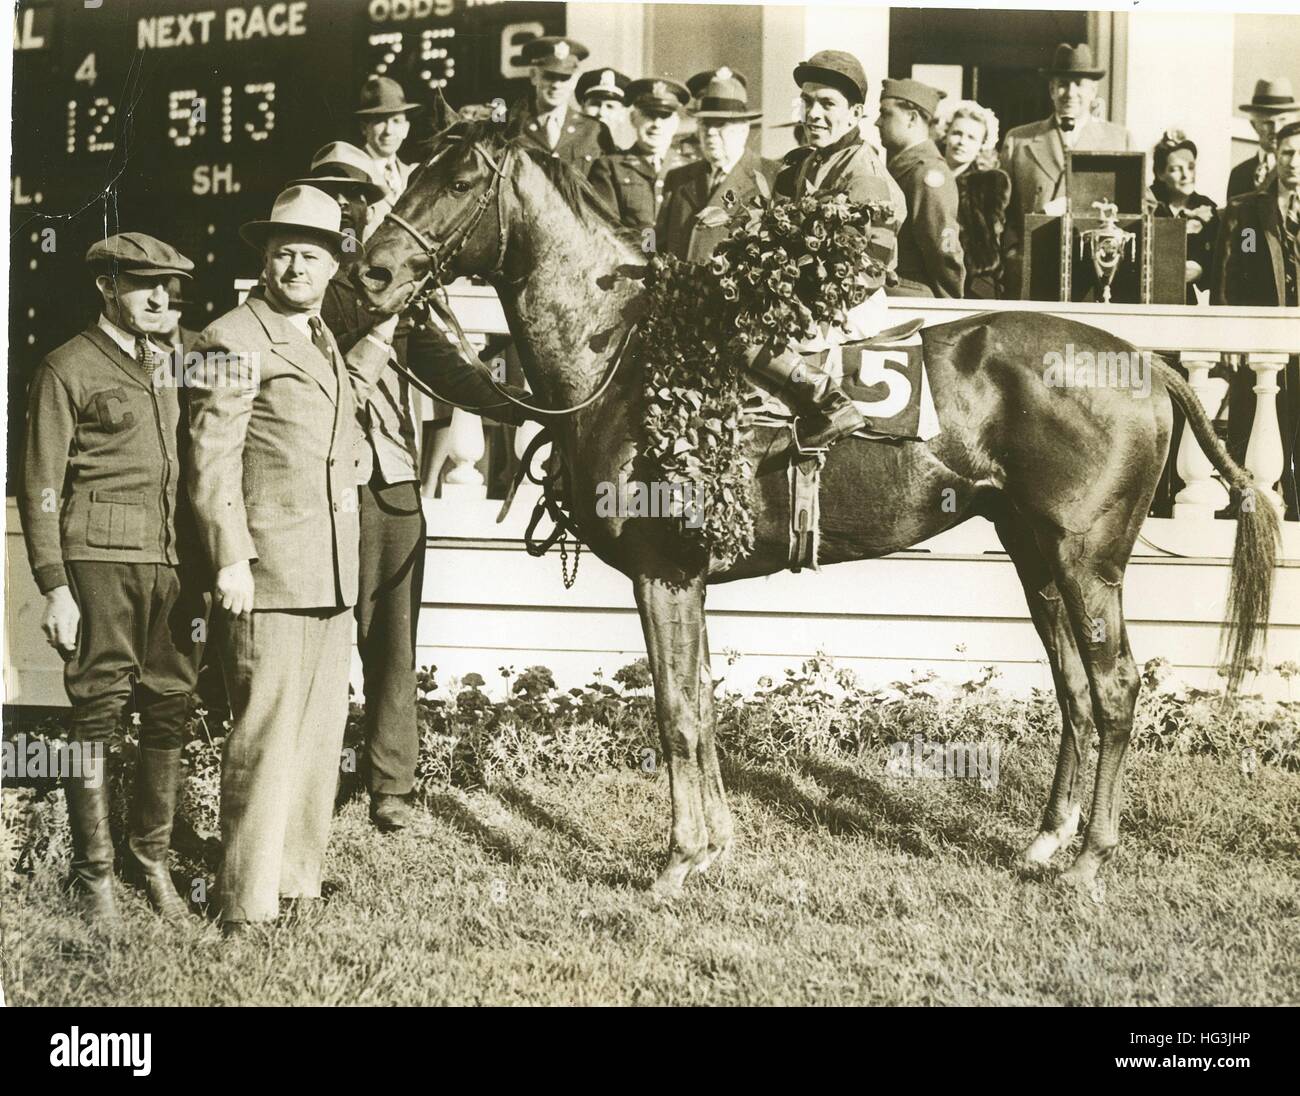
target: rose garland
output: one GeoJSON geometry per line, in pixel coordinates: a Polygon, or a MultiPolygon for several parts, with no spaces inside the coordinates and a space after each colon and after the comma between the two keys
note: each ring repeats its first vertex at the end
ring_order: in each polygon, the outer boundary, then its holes
{"type": "Polygon", "coordinates": [[[890,224],[894,211],[887,203],[853,203],[842,193],[810,194],[798,199],[772,200],[760,176],[760,195],[737,218],[728,237],[719,244],[708,264],[691,264],[670,255],[655,255],[647,272],[648,307],[640,329],[646,352],[646,452],[667,484],[689,484],[701,505],[701,522],[676,517],[682,533],[725,564],[748,555],[754,547],[753,473],[745,452],[748,433],[740,408],[751,385],[744,373],[745,349],[770,342],[780,347],[816,336],[819,325],[838,325],[885,277],[885,266],[868,251],[871,226],[890,224]]]}

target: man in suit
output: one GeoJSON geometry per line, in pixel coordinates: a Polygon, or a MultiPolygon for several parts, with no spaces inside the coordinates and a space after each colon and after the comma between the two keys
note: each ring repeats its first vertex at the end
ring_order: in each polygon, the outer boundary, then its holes
{"type": "Polygon", "coordinates": [[[507,119],[507,135],[534,144],[567,163],[584,177],[588,176],[597,157],[618,151],[608,131],[600,122],[573,108],[569,102],[580,63],[590,54],[587,47],[572,39],[554,36],[534,38],[523,47],[523,57],[530,67],[531,94],[513,104],[507,119]]]}
{"type": "MultiPolygon", "coordinates": [[[[870,226],[866,250],[886,270],[873,290],[878,290],[892,277],[897,261],[897,232],[907,215],[905,197],[870,146],[862,138],[861,125],[868,86],[866,74],[857,58],[845,51],[822,50],[794,68],[794,79],[800,90],[800,109],[807,145],[788,153],[774,185],[778,197],[792,197],[812,192],[842,192],[854,203],[881,203],[892,209],[892,220],[870,226]]],[[[808,370],[795,348],[766,347],[748,364],[769,387],[792,402],[805,425],[796,425],[798,442],[806,448],[823,447],[867,424],[861,413],[829,373],[808,370]]]]}
{"type": "Polygon", "coordinates": [[[116,922],[109,793],[104,748],[133,696],[140,718],[137,780],[130,817],[126,868],[143,884],[152,907],[169,920],[184,920],[187,907],[172,885],[167,859],[178,789],[183,734],[199,666],[206,616],[204,575],[193,558],[180,481],[186,446],[178,379],[161,336],[168,324],[170,281],[191,276],[193,263],[163,241],[130,231],[95,242],[86,254],[102,301],[102,314],[86,330],[50,353],[38,367],[30,391],[18,504],[32,573],[46,603],[42,629],[65,663],[64,684],[72,706],[70,734],[81,763],[65,780],[72,844],[70,888],[84,914],[99,926],[116,922]]]}
{"type": "MultiPolygon", "coordinates": [[[[1276,133],[1276,166],[1270,184],[1235,199],[1222,211],[1210,282],[1212,304],[1261,307],[1298,306],[1300,299],[1300,121],[1293,121],[1276,133]]],[[[1281,413],[1284,466],[1281,488],[1291,515],[1298,506],[1296,479],[1296,424],[1300,419],[1300,358],[1291,356],[1285,370],[1281,413]]],[[[1244,459],[1255,407],[1254,374],[1244,366],[1233,370],[1229,391],[1229,449],[1238,460],[1244,459]]]]}
{"type": "Polygon", "coordinates": [[[640,229],[653,228],[663,202],[671,145],[681,121],[681,110],[690,97],[685,86],[673,80],[647,78],[631,82],[627,90],[631,105],[629,120],[636,135],[636,142],[628,152],[599,157],[593,166],[590,179],[593,188],[626,225],[640,229]]]}
{"type": "Polygon", "coordinates": [[[756,176],[762,175],[772,185],[780,165],[762,157],[747,147],[752,124],[762,113],[749,108],[746,85],[726,67],[716,70],[697,96],[698,105],[694,113],[698,125],[704,158],[671,171],[666,181],[666,198],[660,214],[657,234],[659,247],[693,263],[707,260],[719,242],[726,237],[732,217],[747,206],[759,192],[756,176]]]}
{"type": "Polygon", "coordinates": [[[1132,149],[1132,138],[1124,127],[1092,117],[1091,110],[1100,80],[1107,70],[1094,64],[1090,48],[1085,44],[1077,46],[1062,44],[1056,48],[1051,67],[1045,70],[1054,109],[1051,118],[1010,129],[1004,139],[1001,164],[1011,181],[1012,192],[1003,239],[1008,298],[1019,298],[1022,263],[1021,246],[1026,213],[1065,214],[1065,149],[1108,151],[1132,149]]]}
{"type": "Polygon", "coordinates": [[[915,80],[883,80],[878,128],[888,156],[887,166],[906,198],[909,213],[898,234],[898,286],[888,291],[891,295],[961,298],[965,274],[958,219],[959,198],[955,177],[929,134],[943,92],[915,80]]]}
{"type": "Polygon", "coordinates": [[[410,132],[410,115],[420,109],[419,105],[407,102],[402,88],[395,80],[372,74],[361,88],[359,107],[355,113],[362,134],[365,151],[370,160],[370,173],[374,182],[383,188],[385,197],[371,205],[371,221],[363,236],[368,236],[400,198],[415,166],[402,162],[397,154],[410,132]]]}
{"type": "Polygon", "coordinates": [[[1273,181],[1276,158],[1276,133],[1290,123],[1300,119],[1300,102],[1296,101],[1289,78],[1265,78],[1257,81],[1251,101],[1238,107],[1247,115],[1259,141],[1259,147],[1256,154],[1236,165],[1230,173],[1227,192],[1228,200],[1267,186],[1273,181]]]}
{"type": "Polygon", "coordinates": [[[269,219],[243,225],[242,238],[263,252],[262,290],[206,328],[197,347],[205,353],[205,386],[192,391],[190,491],[202,541],[213,569],[219,607],[213,629],[234,717],[222,761],[221,820],[224,860],[218,884],[221,922],[226,933],[278,917],[278,899],[319,899],[322,867],[337,780],[347,707],[352,613],[358,589],[358,482],[363,450],[356,418],[390,356],[396,316],[377,325],[344,357],[318,314],[328,283],[337,271],[344,240],[338,202],[317,188],[298,185],[279,194],[269,219]],[[211,362],[244,361],[254,366],[252,383],[223,385],[211,362]]]}

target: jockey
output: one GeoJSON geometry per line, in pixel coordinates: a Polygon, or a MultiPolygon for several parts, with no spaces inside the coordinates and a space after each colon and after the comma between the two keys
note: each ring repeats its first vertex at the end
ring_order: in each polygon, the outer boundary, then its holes
{"type": "MultiPolygon", "coordinates": [[[[855,57],[843,51],[830,50],[818,52],[794,68],[794,79],[801,91],[801,121],[807,144],[788,153],[774,187],[777,197],[790,198],[804,194],[809,190],[845,192],[852,202],[886,202],[894,207],[892,222],[871,228],[868,252],[889,270],[895,268],[897,231],[906,217],[906,198],[870,145],[864,141],[860,127],[868,84],[864,69],[855,57]]],[[[822,448],[868,424],[864,417],[830,374],[808,369],[795,347],[776,353],[771,345],[753,352],[748,366],[780,395],[789,399],[808,424],[796,433],[802,448],[822,448]]],[[[883,285],[877,285],[872,296],[851,312],[844,332],[859,339],[880,330],[884,307],[883,285]]]]}

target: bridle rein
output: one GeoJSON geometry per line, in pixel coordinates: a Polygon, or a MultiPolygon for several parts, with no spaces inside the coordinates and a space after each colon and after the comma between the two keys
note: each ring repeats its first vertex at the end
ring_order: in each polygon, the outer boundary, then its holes
{"type": "MultiPolygon", "coordinates": [[[[492,171],[492,182],[480,197],[460,232],[444,242],[432,240],[417,226],[391,210],[384,216],[412,237],[430,261],[430,267],[413,292],[406,309],[426,308],[431,315],[434,311],[430,298],[441,286],[441,277],[448,264],[460,253],[495,199],[497,207],[498,234],[496,262],[484,276],[490,279],[502,274],[506,255],[507,235],[504,201],[506,169],[515,150],[508,147],[500,163],[477,141],[470,146],[474,153],[484,159],[492,171]]],[[[502,399],[535,415],[550,416],[570,415],[591,405],[607,391],[620,364],[635,325],[626,330],[600,384],[590,396],[573,406],[561,409],[543,408],[519,399],[501,386],[489,371],[485,371],[485,379],[502,399]]],[[[443,307],[441,318],[449,324],[462,352],[471,363],[478,363],[478,355],[450,307],[443,307]]],[[[409,379],[434,398],[466,411],[478,413],[488,409],[463,406],[439,395],[404,369],[409,379]]],[[[432,165],[446,150],[440,150],[423,165],[419,174],[432,165]]]]}

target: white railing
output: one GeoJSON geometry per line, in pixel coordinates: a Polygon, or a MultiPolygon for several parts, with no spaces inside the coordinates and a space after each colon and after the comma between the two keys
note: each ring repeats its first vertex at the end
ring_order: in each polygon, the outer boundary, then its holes
{"type": "MultiPolygon", "coordinates": [[[[895,299],[890,300],[890,316],[902,321],[919,315],[927,324],[943,323],[988,311],[1037,311],[1070,318],[1102,329],[1143,349],[1176,352],[1202,405],[1213,419],[1227,391],[1228,381],[1208,375],[1225,358],[1254,372],[1256,403],[1244,463],[1280,511],[1283,503],[1277,485],[1283,473],[1282,435],[1277,411],[1278,375],[1292,354],[1300,353],[1300,309],[1100,304],[1069,304],[1049,302],[895,299]]],[[[1209,557],[1231,555],[1232,523],[1213,523],[1214,514],[1228,503],[1228,494],[1189,429],[1183,430],[1174,465],[1184,485],[1173,500],[1173,519],[1151,519],[1146,536],[1170,554],[1209,557]]],[[[431,535],[499,537],[516,534],[519,511],[532,496],[517,500],[508,525],[495,525],[495,505],[464,509],[463,502],[487,497],[482,474],[475,466],[484,454],[483,423],[472,414],[456,410],[439,450],[445,450],[447,463],[439,500],[428,499],[431,535]]],[[[507,332],[504,316],[493,289],[461,280],[449,288],[451,304],[473,342],[507,332]]],[[[1300,528],[1292,521],[1286,527],[1286,556],[1300,558],[1300,528]]],[[[530,425],[517,432],[515,448],[518,455],[538,427],[530,425]]],[[[438,485],[430,479],[425,490],[430,497],[438,485]]]]}

